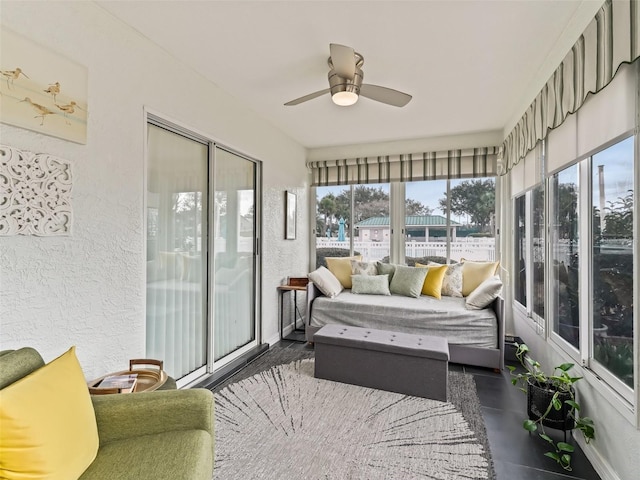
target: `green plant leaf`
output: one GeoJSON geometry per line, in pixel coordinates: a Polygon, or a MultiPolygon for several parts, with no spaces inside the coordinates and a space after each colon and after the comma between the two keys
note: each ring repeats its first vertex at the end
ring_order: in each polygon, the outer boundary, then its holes
{"type": "Polygon", "coordinates": [[[561,467],[562,466],[565,470],[570,471],[572,470],[571,465],[571,456],[568,454],[563,454],[560,460],[561,467]]]}
{"type": "Polygon", "coordinates": [[[560,399],[558,398],[559,392],[556,392],[552,398],[552,400],[551,401],[555,410],[560,410],[562,407],[562,403],[560,399]]]}
{"type": "Polygon", "coordinates": [[[549,443],[553,445],[554,443],[553,439],[548,436],[549,435],[543,434],[539,434],[540,437],[549,443]]]}
{"type": "Polygon", "coordinates": [[[565,363],[563,364],[562,364],[557,367],[556,368],[566,372],[567,371],[574,367],[574,364],[572,363],[565,363]]]}
{"type": "Polygon", "coordinates": [[[573,446],[567,443],[563,442],[558,442],[557,447],[558,450],[571,453],[575,450],[573,446]]]}
{"type": "Polygon", "coordinates": [[[530,432],[534,432],[537,430],[537,426],[535,422],[531,420],[526,420],[523,424],[523,428],[528,431],[530,432]]]}
{"type": "Polygon", "coordinates": [[[573,408],[578,411],[580,410],[580,407],[578,403],[572,400],[565,400],[565,403],[573,408]]]}
{"type": "Polygon", "coordinates": [[[593,426],[594,424],[593,420],[589,417],[581,417],[580,419],[580,423],[593,426]]]}
{"type": "Polygon", "coordinates": [[[553,459],[557,462],[560,463],[560,455],[555,452],[546,452],[544,455],[553,459]]]}
{"type": "Polygon", "coordinates": [[[570,377],[571,383],[573,383],[577,382],[577,381],[582,379],[584,377],[570,377]]]}

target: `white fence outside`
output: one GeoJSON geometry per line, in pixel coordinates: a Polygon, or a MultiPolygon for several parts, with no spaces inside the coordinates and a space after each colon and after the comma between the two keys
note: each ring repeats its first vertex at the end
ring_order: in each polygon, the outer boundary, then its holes
{"type": "MultiPolygon", "coordinates": [[[[458,261],[462,258],[470,260],[489,261],[495,261],[495,238],[470,238],[451,242],[451,260],[458,261]]],[[[429,256],[436,256],[447,257],[447,242],[425,242],[407,241],[405,245],[405,256],[417,258],[429,256]]],[[[368,261],[380,260],[390,254],[390,242],[364,242],[354,241],[354,250],[363,255],[363,260],[368,261]]],[[[318,237],[316,241],[316,248],[326,248],[349,249],[349,240],[339,241],[318,237]]]]}

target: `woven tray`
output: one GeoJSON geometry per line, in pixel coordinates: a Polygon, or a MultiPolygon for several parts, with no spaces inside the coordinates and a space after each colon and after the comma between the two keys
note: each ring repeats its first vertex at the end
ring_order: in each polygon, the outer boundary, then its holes
{"type": "Polygon", "coordinates": [[[148,392],[156,390],[164,384],[168,377],[166,373],[163,369],[163,363],[161,360],[147,359],[131,359],[129,369],[117,372],[110,373],[89,382],[88,383],[89,392],[93,395],[105,394],[122,393],[116,388],[100,388],[99,385],[102,380],[109,376],[116,375],[137,374],[137,381],[133,393],[148,392]],[[156,368],[140,368],[135,366],[153,366],[156,368]]]}

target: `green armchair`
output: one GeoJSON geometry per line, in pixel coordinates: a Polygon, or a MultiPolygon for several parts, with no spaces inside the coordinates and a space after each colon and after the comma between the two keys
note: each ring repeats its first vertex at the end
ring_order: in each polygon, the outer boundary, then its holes
{"type": "MultiPolygon", "coordinates": [[[[214,438],[213,419],[213,394],[205,389],[170,390],[133,394],[121,394],[93,396],[92,401],[97,423],[99,446],[96,458],[81,476],[80,480],[113,479],[125,480],[130,479],[142,480],[181,479],[189,480],[202,479],[211,480],[213,473],[214,438]]],[[[0,352],[0,390],[44,366],[44,361],[37,351],[31,348],[0,352]]]]}

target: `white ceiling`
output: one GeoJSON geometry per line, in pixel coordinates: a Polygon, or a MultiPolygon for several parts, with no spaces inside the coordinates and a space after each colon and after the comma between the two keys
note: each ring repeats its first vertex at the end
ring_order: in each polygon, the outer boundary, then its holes
{"type": "Polygon", "coordinates": [[[134,1],[97,1],[101,6],[220,87],[309,149],[495,131],[508,131],[532,100],[601,5],[602,0],[437,1],[134,1]],[[329,43],[349,45],[364,56],[364,82],[393,88],[413,95],[412,101],[402,109],[362,98],[352,107],[336,107],[327,94],[294,107],[284,107],[284,102],[327,87],[329,43]]]}

